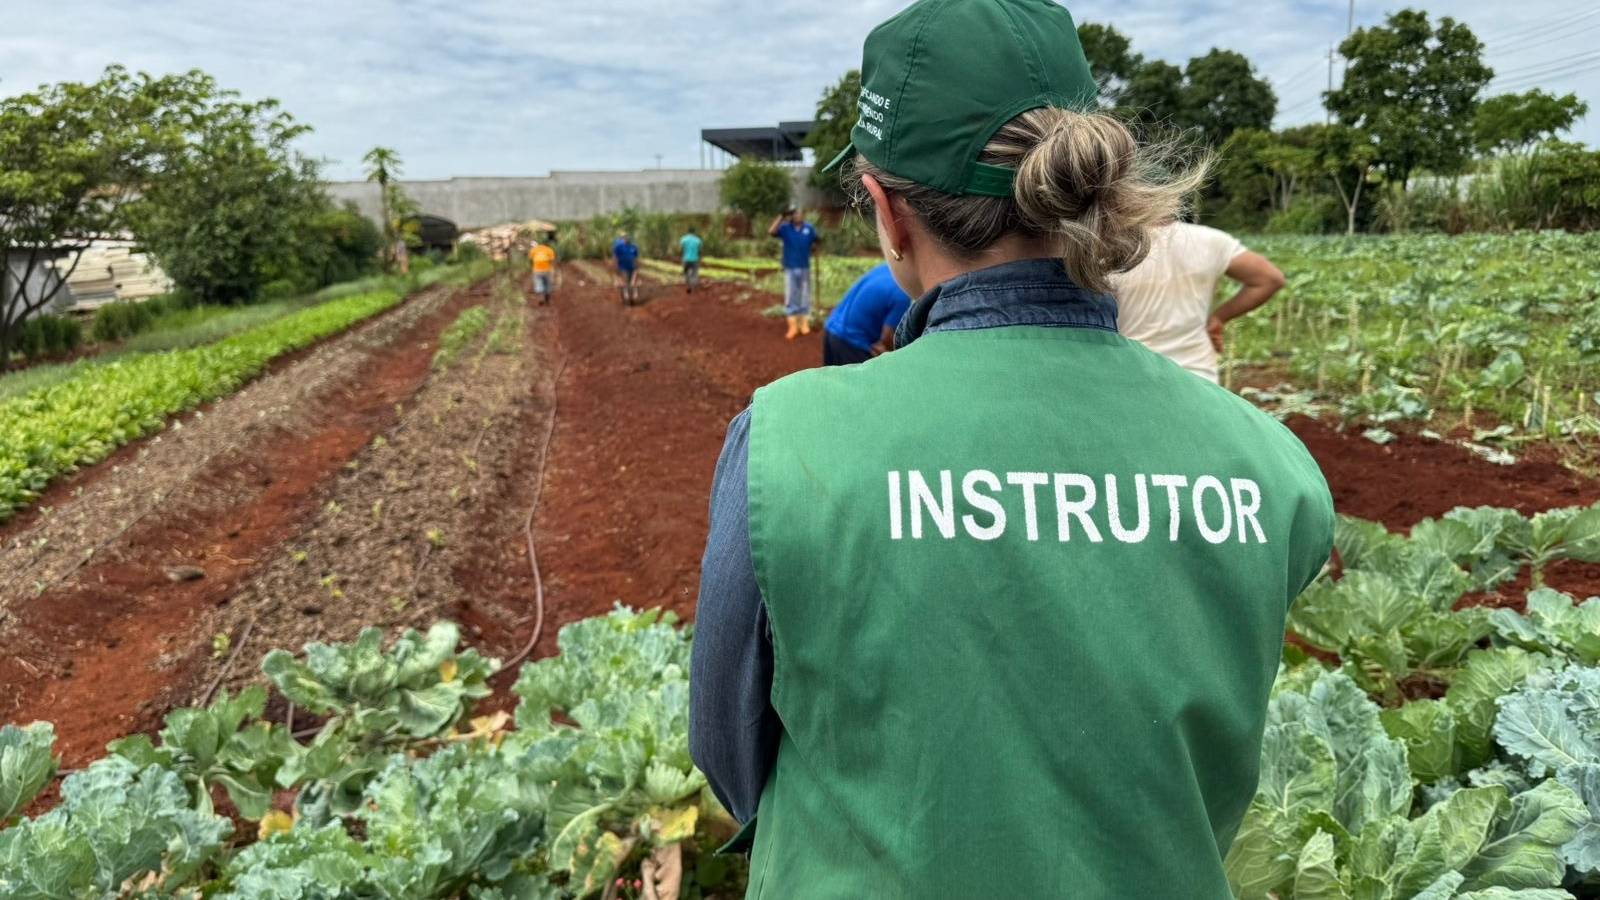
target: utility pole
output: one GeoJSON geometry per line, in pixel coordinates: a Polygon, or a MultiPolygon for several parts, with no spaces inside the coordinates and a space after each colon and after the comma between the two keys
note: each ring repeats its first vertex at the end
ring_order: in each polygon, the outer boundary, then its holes
{"type": "Polygon", "coordinates": [[[1328,54],[1328,75],[1327,88],[1328,94],[1324,97],[1325,115],[1325,124],[1331,125],[1331,106],[1330,97],[1333,90],[1333,78],[1335,54],[1333,45],[1330,43],[1328,54]]]}
{"type": "MultiPolygon", "coordinates": [[[[1346,37],[1348,38],[1353,35],[1355,14],[1355,0],[1350,0],[1347,23],[1347,30],[1346,37]]],[[[1346,57],[1343,72],[1343,77],[1347,77],[1349,65],[1349,61],[1346,57]]]]}

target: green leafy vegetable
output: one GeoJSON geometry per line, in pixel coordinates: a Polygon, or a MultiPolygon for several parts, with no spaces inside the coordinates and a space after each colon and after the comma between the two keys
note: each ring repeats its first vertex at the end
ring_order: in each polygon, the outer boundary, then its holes
{"type": "Polygon", "coordinates": [[[71,379],[0,403],[0,522],[31,501],[55,478],[99,461],[124,444],[163,427],[166,417],[230,393],[265,367],[274,357],[301,348],[394,306],[403,298],[399,292],[383,291],[334,300],[201,347],[179,351],[131,355],[107,364],[90,367],[71,379]]]}
{"type": "Polygon", "coordinates": [[[1533,590],[1527,597],[1527,610],[1524,615],[1508,609],[1493,610],[1489,620],[1500,638],[1515,645],[1568,658],[1586,665],[1600,664],[1600,598],[1592,598],[1580,605],[1575,605],[1573,597],[1547,588],[1533,590]]]}
{"type": "Polygon", "coordinates": [[[245,722],[261,717],[266,703],[266,690],[258,685],[231,699],[226,693],[208,709],[180,709],[169,714],[159,736],[162,744],[157,748],[146,735],[137,735],[113,742],[107,750],[141,767],[154,765],[179,773],[190,787],[197,811],[212,813],[211,787],[222,786],[244,819],[259,820],[268,812],[277,769],[287,760],[294,758],[300,751],[285,730],[260,721],[244,729],[245,722]]]}
{"type": "Polygon", "coordinates": [[[0,728],[0,827],[27,806],[49,782],[57,770],[57,761],[52,752],[54,737],[53,727],[47,723],[37,723],[24,727],[9,725],[0,728]]]}
{"type": "Polygon", "coordinates": [[[491,693],[485,682],[499,665],[473,651],[456,654],[460,630],[453,624],[439,623],[424,636],[413,630],[406,631],[387,652],[383,648],[383,633],[374,627],[363,630],[353,645],[308,644],[303,663],[284,651],[271,652],[263,662],[263,670],[285,698],[314,713],[344,717],[362,734],[387,737],[432,738],[444,733],[464,716],[472,702],[491,693]]]}
{"type": "Polygon", "coordinates": [[[0,832],[0,896],[21,900],[67,897],[116,896],[122,884],[137,877],[153,877],[159,882],[178,884],[209,861],[220,849],[231,828],[227,820],[191,810],[189,793],[177,775],[154,766],[141,769],[125,759],[115,757],[99,762],[64,781],[61,804],[43,816],[0,832]]]}

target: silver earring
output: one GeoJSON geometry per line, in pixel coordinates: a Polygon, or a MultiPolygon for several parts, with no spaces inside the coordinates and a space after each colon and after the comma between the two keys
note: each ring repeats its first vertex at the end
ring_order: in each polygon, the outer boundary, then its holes
{"type": "Polygon", "coordinates": [[[895,262],[903,261],[903,257],[901,252],[892,248],[888,251],[891,257],[895,262]]]}

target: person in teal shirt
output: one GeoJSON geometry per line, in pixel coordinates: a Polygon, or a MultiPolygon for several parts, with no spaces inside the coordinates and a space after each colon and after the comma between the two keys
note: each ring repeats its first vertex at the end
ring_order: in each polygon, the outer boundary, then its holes
{"type": "Polygon", "coordinates": [[[692,294],[699,285],[701,256],[703,242],[694,227],[689,227],[686,234],[680,238],[680,252],[687,291],[692,294]]]}
{"type": "Polygon", "coordinates": [[[1331,551],[1334,511],[1325,479],[1305,447],[1274,418],[1119,333],[1111,279],[1147,254],[1152,229],[1176,217],[1205,174],[1137,144],[1124,121],[1098,110],[1098,90],[1069,11],[1054,0],[919,0],[872,32],[863,56],[860,118],[840,159],[844,191],[873,221],[893,279],[915,302],[898,324],[894,351],[855,365],[807,369],[762,388],[730,427],[714,479],[691,662],[690,752],[714,792],[744,826],[734,846],[752,849],[748,897],[858,898],[1232,899],[1225,858],[1257,790],[1263,737],[1290,604],[1322,572],[1331,551]]]}

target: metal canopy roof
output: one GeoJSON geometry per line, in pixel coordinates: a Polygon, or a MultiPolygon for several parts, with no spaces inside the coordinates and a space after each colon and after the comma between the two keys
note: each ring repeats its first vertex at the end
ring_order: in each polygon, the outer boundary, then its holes
{"type": "Polygon", "coordinates": [[[702,130],[702,140],[738,158],[755,158],[773,161],[798,162],[803,159],[804,141],[816,124],[808,121],[782,122],[776,127],[713,129],[702,130]]]}

